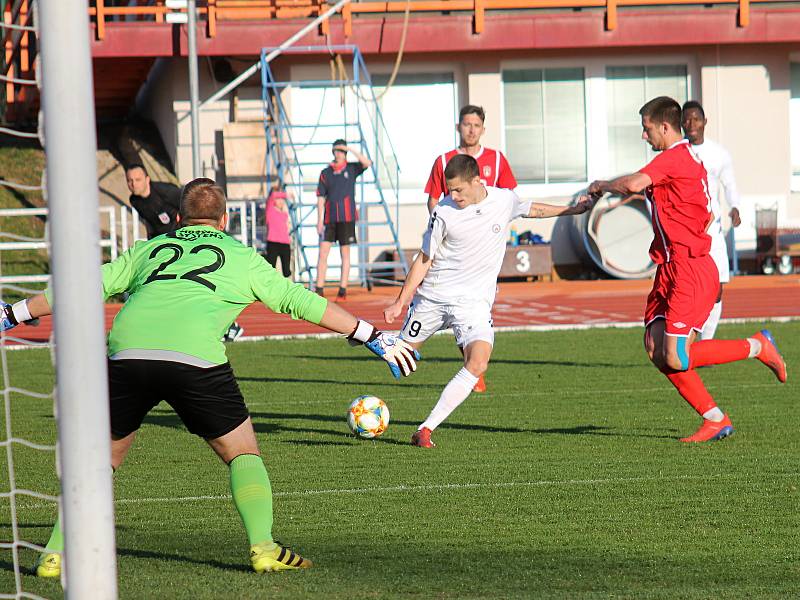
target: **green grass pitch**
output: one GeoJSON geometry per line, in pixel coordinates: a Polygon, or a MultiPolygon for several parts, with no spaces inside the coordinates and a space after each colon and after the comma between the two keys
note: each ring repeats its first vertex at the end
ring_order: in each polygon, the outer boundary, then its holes
{"type": "MultiPolygon", "coordinates": [[[[418,373],[396,384],[384,366],[365,352],[336,340],[301,340],[233,344],[229,354],[252,414],[275,494],[275,537],[317,563],[310,571],[259,576],[249,571],[245,533],[229,497],[227,471],[202,441],[188,434],[164,403],[150,415],[115,483],[120,592],[123,599],[368,598],[789,598],[800,591],[800,440],[796,365],[800,364],[800,323],[771,325],[789,365],[790,382],[783,386],[756,360],[701,370],[702,377],[737,429],[734,437],[714,444],[684,445],[676,440],[697,428],[698,418],[644,356],[639,328],[499,335],[487,378],[490,393],[472,396],[433,435],[439,447],[431,451],[411,447],[407,442],[461,362],[450,335],[429,340],[418,373]],[[386,434],[377,441],[360,441],[349,435],[344,414],[350,400],[367,392],[387,400],[393,418],[386,434]]],[[[52,443],[55,430],[51,402],[12,396],[13,434],[38,442],[52,443]]],[[[53,456],[15,445],[17,486],[56,493],[53,456]]],[[[14,385],[48,392],[53,382],[47,351],[8,352],[14,385]]],[[[52,506],[39,500],[19,499],[18,516],[22,538],[45,543],[54,512],[52,506]]],[[[23,575],[24,590],[51,598],[63,597],[58,583],[23,575]]],[[[14,592],[10,550],[0,554],[0,592],[14,592]]],[[[8,499],[1,499],[0,540],[12,539],[8,499]]],[[[720,337],[740,337],[753,332],[753,325],[721,326],[720,337]]],[[[0,467],[0,486],[9,487],[5,461],[0,467]]],[[[24,564],[33,565],[34,552],[22,550],[24,564]]]]}

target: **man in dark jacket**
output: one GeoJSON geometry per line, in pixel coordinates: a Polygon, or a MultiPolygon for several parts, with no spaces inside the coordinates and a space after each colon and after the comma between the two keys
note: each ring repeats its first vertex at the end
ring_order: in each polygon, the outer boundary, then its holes
{"type": "Polygon", "coordinates": [[[180,199],[180,189],[173,184],[162,182],[152,182],[143,165],[139,164],[131,164],[126,169],[126,182],[131,195],[129,199],[130,205],[135,209],[146,228],[148,239],[174,231],[177,227],[177,217],[180,199]]]}

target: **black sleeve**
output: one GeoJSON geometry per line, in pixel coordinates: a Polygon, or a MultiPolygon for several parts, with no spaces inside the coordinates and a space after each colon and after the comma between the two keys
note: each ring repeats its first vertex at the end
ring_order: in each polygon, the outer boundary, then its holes
{"type": "Polygon", "coordinates": [[[160,191],[165,202],[178,211],[180,206],[181,188],[169,183],[161,183],[159,192],[160,191]]]}
{"type": "Polygon", "coordinates": [[[368,168],[363,166],[360,162],[352,162],[348,164],[349,169],[350,168],[354,178],[360,176],[368,168]]]}

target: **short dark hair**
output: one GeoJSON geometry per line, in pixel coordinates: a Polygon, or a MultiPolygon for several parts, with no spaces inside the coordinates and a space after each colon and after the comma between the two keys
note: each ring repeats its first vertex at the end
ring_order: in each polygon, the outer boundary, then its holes
{"type": "Polygon", "coordinates": [[[676,132],[681,132],[681,107],[679,103],[670,97],[660,96],[649,101],[640,109],[639,114],[643,117],[647,117],[654,123],[658,124],[667,122],[676,132]]]}
{"type": "Polygon", "coordinates": [[[201,221],[218,221],[226,212],[226,199],[223,190],[212,180],[208,178],[196,178],[182,187],[179,212],[184,222],[201,221]]]}
{"type": "Polygon", "coordinates": [[[460,109],[459,116],[459,121],[460,123],[463,117],[469,114],[475,114],[481,119],[482,123],[485,122],[485,112],[483,107],[475,105],[466,105],[460,109]]]}
{"type": "Polygon", "coordinates": [[[444,171],[445,180],[448,181],[458,179],[465,181],[470,181],[476,177],[480,177],[478,163],[472,156],[465,154],[457,154],[448,162],[444,171]]]}
{"type": "Polygon", "coordinates": [[[144,166],[140,163],[130,163],[132,164],[128,164],[125,168],[125,172],[126,174],[130,171],[136,169],[141,169],[147,177],[148,173],[144,166]]]}
{"type": "Polygon", "coordinates": [[[682,113],[684,113],[688,110],[695,109],[699,111],[703,119],[706,118],[704,110],[701,104],[697,101],[693,100],[688,100],[690,101],[685,102],[682,108],[682,113]]]}
{"type": "Polygon", "coordinates": [[[342,145],[346,146],[347,144],[346,140],[340,138],[335,140],[332,145],[334,147],[341,145],[342,145]]]}

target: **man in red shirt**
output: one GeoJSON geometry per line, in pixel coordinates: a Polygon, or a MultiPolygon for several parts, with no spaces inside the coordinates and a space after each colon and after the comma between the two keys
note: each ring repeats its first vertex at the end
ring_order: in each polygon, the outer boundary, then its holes
{"type": "MultiPolygon", "coordinates": [[[[430,214],[443,197],[449,193],[444,176],[445,167],[451,158],[459,154],[466,154],[471,156],[477,161],[482,185],[513,190],[518,185],[506,158],[500,151],[487,148],[480,145],[480,139],[485,131],[485,113],[482,107],[473,105],[466,105],[459,111],[459,121],[456,126],[460,138],[459,147],[437,157],[433,164],[430,175],[424,190],[428,195],[428,208],[430,214]]],[[[485,375],[481,374],[472,391],[481,393],[486,391],[485,375]]]]}
{"type": "Polygon", "coordinates": [[[658,266],[645,311],[645,348],[651,361],[670,381],[682,396],[702,417],[703,421],[696,433],[680,440],[686,442],[699,442],[723,439],[734,432],[730,418],[720,410],[704,386],[695,369],[702,366],[725,363],[755,357],[772,370],[781,383],[786,382],[786,366],[768,330],[763,330],[746,339],[695,341],[716,301],[719,285],[717,267],[709,254],[711,242],[707,229],[713,218],[705,168],[681,133],[681,106],[669,97],[657,97],[640,108],[643,132],[642,137],[659,155],[638,172],[609,181],[595,181],[588,187],[588,194],[596,199],[606,192],[625,195],[644,191],[652,206],[652,221],[655,236],[650,248],[650,256],[658,266]]]}
{"type": "Polygon", "coordinates": [[[429,213],[448,192],[444,176],[444,169],[451,158],[458,154],[467,154],[473,157],[478,163],[482,185],[510,189],[516,188],[517,183],[512,171],[504,155],[499,151],[480,146],[480,139],[484,132],[485,112],[481,106],[467,105],[460,110],[459,117],[459,122],[456,126],[460,139],[459,147],[437,157],[432,167],[431,173],[425,187],[425,191],[428,195],[429,213]]]}

